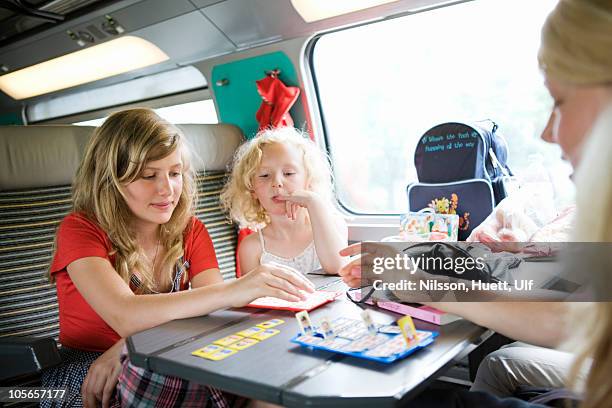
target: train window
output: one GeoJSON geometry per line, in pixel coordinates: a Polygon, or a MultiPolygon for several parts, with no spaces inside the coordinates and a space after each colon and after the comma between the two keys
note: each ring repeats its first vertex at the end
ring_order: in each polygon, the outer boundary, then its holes
{"type": "Polygon", "coordinates": [[[494,119],[510,144],[510,167],[519,175],[527,171],[533,153],[538,154],[551,175],[555,193],[554,202],[561,205],[571,201],[573,192],[569,178],[569,165],[562,161],[559,149],[540,140],[539,136],[548,118],[552,102],[545,88],[537,60],[541,25],[558,0],[500,0],[469,2],[326,34],[317,39],[312,52],[312,66],[316,81],[330,154],[334,163],[339,202],[351,212],[363,214],[395,214],[407,211],[406,185],[417,180],[413,162],[413,152],[418,139],[427,129],[441,122],[494,119]]]}
{"type": "MultiPolygon", "coordinates": [[[[180,104],[154,109],[155,112],[170,123],[187,124],[217,124],[218,120],[214,104],[212,99],[198,101],[180,104]]],[[[89,126],[99,126],[107,117],[104,117],[95,119],[73,123],[74,125],[89,126]]]]}

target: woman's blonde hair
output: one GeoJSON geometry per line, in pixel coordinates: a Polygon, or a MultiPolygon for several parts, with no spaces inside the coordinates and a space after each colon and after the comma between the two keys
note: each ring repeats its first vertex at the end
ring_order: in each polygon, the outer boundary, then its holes
{"type": "MultiPolygon", "coordinates": [[[[576,173],[577,214],[573,241],[595,246],[594,251],[595,256],[582,256],[580,262],[582,269],[589,272],[589,278],[595,291],[594,295],[600,300],[607,300],[612,292],[612,277],[609,269],[612,264],[612,254],[608,250],[608,244],[587,244],[590,243],[612,243],[612,216],[610,212],[612,205],[612,169],[610,165],[612,158],[612,103],[599,117],[586,143],[583,157],[576,173]]],[[[581,408],[612,407],[612,380],[610,376],[612,372],[612,302],[602,302],[590,306],[591,311],[577,310],[575,322],[582,321],[583,328],[577,332],[583,343],[570,375],[571,384],[575,385],[580,371],[592,360],[585,386],[585,399],[581,408]]]]}
{"type": "Polygon", "coordinates": [[[566,83],[580,85],[612,83],[612,17],[612,2],[608,0],[560,0],[555,8],[548,17],[542,29],[541,44],[538,57],[541,66],[546,74],[566,83]]]}
{"type": "Polygon", "coordinates": [[[310,190],[322,196],[324,200],[332,201],[333,192],[331,171],[328,158],[310,139],[307,133],[298,130],[290,127],[267,129],[260,132],[252,139],[246,142],[239,148],[234,157],[230,178],[221,195],[221,201],[224,208],[229,212],[229,216],[243,227],[258,229],[270,223],[270,219],[257,199],[252,196],[254,175],[261,163],[264,147],[275,144],[291,145],[300,151],[307,177],[307,184],[310,190]]]}
{"type": "Polygon", "coordinates": [[[87,146],[73,185],[73,210],[84,215],[97,224],[107,233],[112,245],[111,255],[115,256],[115,270],[128,285],[136,270],[141,283],[136,293],[153,293],[160,289],[166,289],[172,285],[174,268],[177,261],[183,254],[183,234],[193,214],[196,194],[195,179],[186,142],[180,130],[161,118],[150,109],[138,108],[112,113],[94,133],[87,146]],[[169,221],[161,226],[159,240],[165,253],[161,263],[161,276],[154,276],[151,264],[136,241],[131,221],[134,217],[123,196],[123,187],[139,178],[148,162],[164,158],[180,148],[183,165],[183,183],[181,195],[169,221]]]}

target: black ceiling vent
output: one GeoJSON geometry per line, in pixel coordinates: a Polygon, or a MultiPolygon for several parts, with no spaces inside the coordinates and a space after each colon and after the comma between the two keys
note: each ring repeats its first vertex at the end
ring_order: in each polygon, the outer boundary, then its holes
{"type": "Polygon", "coordinates": [[[91,11],[97,8],[115,1],[106,0],[0,0],[0,47],[46,29],[64,21],[68,21],[91,11]]]}

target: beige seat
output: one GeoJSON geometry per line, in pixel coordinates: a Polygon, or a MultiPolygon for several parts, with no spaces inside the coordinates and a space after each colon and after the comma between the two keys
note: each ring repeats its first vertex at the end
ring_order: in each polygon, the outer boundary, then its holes
{"type": "MultiPolygon", "coordinates": [[[[86,144],[94,127],[47,125],[43,126],[0,126],[0,339],[14,336],[57,337],[59,333],[58,311],[55,287],[48,282],[45,275],[51,258],[55,231],[60,222],[71,210],[71,184],[86,144]]],[[[198,204],[196,213],[210,231],[224,279],[235,277],[236,231],[234,225],[228,222],[220,207],[219,194],[225,181],[227,165],[243,137],[238,127],[228,125],[180,125],[199,160],[194,160],[198,174],[198,204]]]]}

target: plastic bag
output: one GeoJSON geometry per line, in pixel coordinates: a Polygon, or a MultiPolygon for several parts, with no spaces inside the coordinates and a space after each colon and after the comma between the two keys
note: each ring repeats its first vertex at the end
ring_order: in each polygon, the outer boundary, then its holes
{"type": "Polygon", "coordinates": [[[528,242],[531,237],[539,228],[535,221],[526,215],[524,205],[519,195],[513,195],[502,200],[494,210],[479,226],[475,228],[467,239],[468,242],[481,242],[498,249],[513,252],[520,249],[519,243],[523,242],[528,242]],[[502,245],[495,245],[505,243],[502,249],[502,245]],[[511,245],[511,243],[517,243],[517,245],[511,245]]]}

